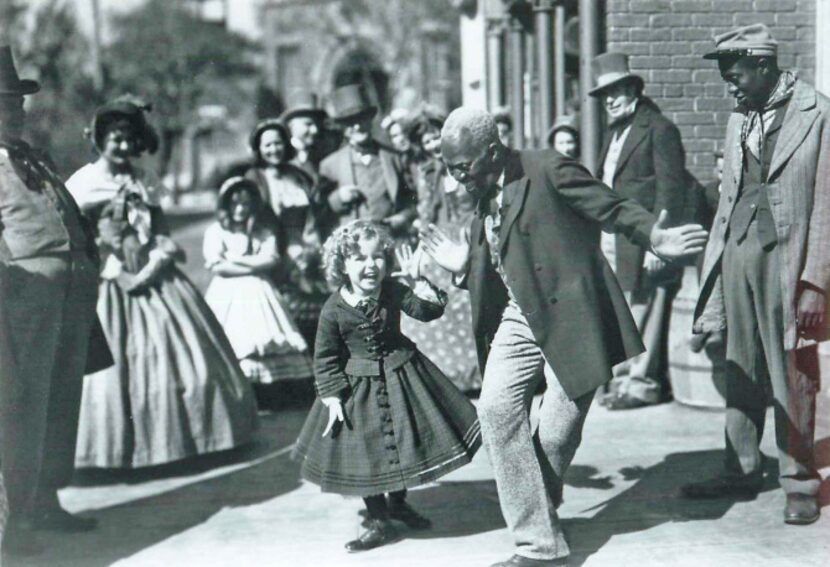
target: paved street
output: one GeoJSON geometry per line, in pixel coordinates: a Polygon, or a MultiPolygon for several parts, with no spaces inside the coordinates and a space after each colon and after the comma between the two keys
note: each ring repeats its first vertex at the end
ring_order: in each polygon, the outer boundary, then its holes
{"type": "MultiPolygon", "coordinates": [[[[111,473],[85,471],[77,475],[76,484],[62,492],[61,499],[70,510],[99,518],[101,528],[89,534],[47,536],[48,552],[35,560],[7,562],[10,567],[93,567],[230,566],[234,567],[423,566],[482,567],[509,556],[512,544],[499,511],[496,490],[485,453],[480,453],[471,465],[429,486],[411,492],[411,503],[435,521],[433,530],[407,534],[394,545],[361,554],[347,555],[342,545],[359,533],[361,500],[321,494],[317,487],[299,482],[297,467],[287,455],[307,412],[301,407],[263,415],[254,445],[236,451],[148,470],[111,473]]],[[[595,406],[587,421],[583,443],[566,480],[565,502],[560,510],[573,551],[572,566],[726,566],[733,567],[826,565],[830,550],[830,511],[812,527],[789,527],[781,521],[785,496],[776,487],[775,460],[769,459],[766,491],[750,501],[689,502],[679,497],[680,484],[715,473],[721,460],[723,412],[667,404],[653,408],[615,413],[595,406]]],[[[176,231],[176,238],[189,252],[188,274],[203,288],[208,278],[199,274],[201,236],[206,222],[203,218],[176,231]]],[[[830,420],[821,417],[818,438],[823,477],[830,475],[830,420]]],[[[775,456],[770,413],[763,447],[767,455],[775,456]]],[[[830,399],[823,395],[818,415],[828,416],[830,399]]],[[[830,503],[830,480],[822,486],[822,504],[830,503]]]]}
{"type": "MultiPolygon", "coordinates": [[[[412,492],[411,503],[435,521],[432,531],[408,534],[397,544],[362,554],[348,555],[342,544],[359,532],[361,501],[321,494],[316,487],[302,483],[287,453],[302,422],[305,411],[297,409],[264,416],[255,445],[238,452],[149,471],[102,475],[79,474],[79,484],[63,491],[62,500],[73,511],[90,513],[101,521],[100,529],[90,534],[50,536],[50,552],[36,561],[8,563],[13,566],[159,567],[168,565],[309,567],[314,566],[427,566],[482,567],[507,556],[512,546],[499,511],[496,491],[485,454],[481,452],[472,464],[437,483],[412,492]]],[[[588,418],[583,445],[567,477],[566,500],[560,511],[574,552],[572,565],[599,566],[624,565],[753,566],[826,565],[830,516],[809,527],[787,527],[780,521],[784,497],[775,487],[775,461],[769,461],[767,489],[753,501],[689,502],[678,497],[679,484],[716,472],[720,458],[722,413],[668,405],[617,414],[596,406],[588,418]]],[[[820,433],[820,456],[825,478],[830,471],[830,430],[820,433]]],[[[824,481],[822,502],[830,501],[830,481],[824,481]]],[[[766,454],[773,455],[771,436],[763,443],[766,454]]]]}

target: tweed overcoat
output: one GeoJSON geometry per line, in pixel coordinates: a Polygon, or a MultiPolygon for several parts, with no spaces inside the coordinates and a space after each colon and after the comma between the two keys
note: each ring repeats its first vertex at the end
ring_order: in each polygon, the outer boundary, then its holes
{"type": "MultiPolygon", "coordinates": [[[[355,218],[350,211],[351,207],[348,203],[344,203],[336,190],[340,186],[357,184],[352,163],[352,148],[347,144],[321,161],[320,169],[321,182],[331,210],[341,218],[341,223],[355,218]]],[[[403,171],[395,153],[378,144],[378,156],[381,164],[389,198],[394,205],[394,213],[406,211],[410,213],[412,219],[416,217],[414,188],[410,187],[406,184],[403,171]]]]}
{"type": "MultiPolygon", "coordinates": [[[[643,352],[644,347],[617,280],[600,249],[601,228],[624,234],[642,246],[648,246],[655,217],[632,200],[624,198],[597,180],[579,163],[553,150],[509,152],[505,169],[504,214],[499,234],[501,260],[508,283],[539,345],[566,393],[572,399],[592,391],[609,380],[614,365],[643,352]]],[[[491,341],[499,325],[507,299],[506,287],[492,265],[480,211],[473,219],[470,233],[471,257],[463,284],[470,289],[473,321],[480,366],[483,373],[491,341]]]]}
{"type": "MultiPolygon", "coordinates": [[[[687,191],[693,187],[685,166],[685,153],[678,128],[660,112],[656,105],[648,98],[641,98],[631,122],[631,128],[622,148],[613,178],[613,189],[622,196],[634,200],[655,215],[665,208],[669,213],[670,222],[678,225],[686,207],[687,191]]],[[[646,248],[617,234],[616,241],[616,275],[624,291],[637,290],[643,282],[644,273],[643,264],[646,248]]],[[[603,166],[613,134],[608,130],[600,152],[597,177],[603,179],[603,166]]],[[[675,268],[669,268],[674,274],[674,279],[679,278],[681,272],[675,268]]]]}
{"type": "MultiPolygon", "coordinates": [[[[765,185],[777,235],[781,266],[780,283],[783,297],[784,349],[791,350],[811,343],[797,336],[796,321],[797,291],[801,281],[827,292],[830,281],[830,163],[830,101],[807,83],[797,81],[773,153],[765,185]]],[[[701,292],[695,311],[694,332],[712,332],[725,330],[727,326],[724,304],[721,262],[729,225],[741,184],[742,166],[741,130],[746,111],[739,107],[731,114],[727,126],[722,185],[718,208],[705,253],[701,283],[701,292]]]]}

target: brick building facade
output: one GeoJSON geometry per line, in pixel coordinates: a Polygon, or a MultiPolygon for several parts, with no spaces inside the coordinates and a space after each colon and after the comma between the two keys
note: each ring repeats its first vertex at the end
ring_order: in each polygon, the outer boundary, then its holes
{"type": "Polygon", "coordinates": [[[712,36],[737,26],[760,22],[768,25],[779,42],[779,61],[782,67],[797,70],[801,78],[813,84],[816,73],[816,0],[608,0],[606,6],[606,50],[631,54],[631,68],[646,80],[646,92],[681,129],[689,170],[702,181],[712,179],[713,151],[722,148],[726,122],[735,101],[726,94],[726,85],[721,79],[715,63],[702,59],[702,55],[713,48],[712,36]]]}

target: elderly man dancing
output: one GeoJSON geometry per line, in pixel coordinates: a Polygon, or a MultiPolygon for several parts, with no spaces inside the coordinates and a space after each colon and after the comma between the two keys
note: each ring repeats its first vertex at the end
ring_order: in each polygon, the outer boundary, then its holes
{"type": "Polygon", "coordinates": [[[553,150],[513,151],[499,141],[496,123],[488,112],[462,107],[449,115],[442,132],[442,152],[450,173],[479,201],[467,243],[456,243],[433,226],[424,233],[424,248],[439,265],[454,273],[460,285],[468,287],[471,294],[473,324],[484,381],[478,408],[484,440],[493,466],[503,514],[517,546],[515,556],[493,567],[563,565],[570,552],[555,510],[562,500],[562,478],[580,442],[582,427],[596,389],[610,379],[612,366],[644,351],[642,342],[616,278],[600,251],[600,228],[624,234],[666,260],[702,251],[707,234],[699,225],[666,228],[665,210],[658,219],[635,202],[622,197],[591,176],[581,165],[553,150]],[[531,400],[541,378],[541,367],[547,384],[537,432],[531,432],[529,417],[531,400]]]}

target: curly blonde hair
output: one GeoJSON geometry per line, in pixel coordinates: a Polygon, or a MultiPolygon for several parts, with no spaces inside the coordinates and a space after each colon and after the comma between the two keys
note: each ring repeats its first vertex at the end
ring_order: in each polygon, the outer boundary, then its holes
{"type": "Polygon", "coordinates": [[[359,219],[337,228],[326,241],[323,248],[323,261],[326,280],[335,289],[350,283],[345,272],[345,258],[359,251],[359,245],[362,240],[377,239],[386,257],[387,265],[391,267],[394,256],[394,242],[389,231],[385,226],[373,221],[359,219]]]}

